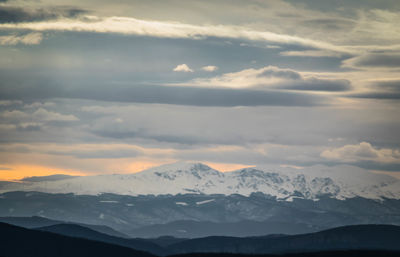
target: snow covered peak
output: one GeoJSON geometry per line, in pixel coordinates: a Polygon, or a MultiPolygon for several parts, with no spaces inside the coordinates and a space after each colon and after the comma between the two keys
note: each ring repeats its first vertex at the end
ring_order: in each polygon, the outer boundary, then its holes
{"type": "Polygon", "coordinates": [[[186,176],[192,176],[199,179],[216,176],[219,177],[223,176],[223,173],[216,170],[206,165],[201,163],[187,162],[175,162],[177,163],[168,164],[148,169],[135,174],[135,176],[148,176],[155,175],[161,177],[170,178],[174,178],[186,176]]]}
{"type": "Polygon", "coordinates": [[[256,192],[260,192],[276,197],[277,199],[290,201],[294,198],[315,199],[326,196],[342,199],[357,197],[373,199],[391,198],[400,199],[400,181],[390,176],[372,173],[356,167],[346,165],[331,167],[321,165],[298,169],[275,166],[247,168],[225,173],[217,171],[202,163],[180,162],[148,169],[138,173],[79,177],[56,181],[38,182],[26,182],[7,185],[1,188],[0,192],[21,190],[30,191],[38,191],[54,193],[95,194],[104,193],[111,193],[127,195],[156,195],[169,194],[173,195],[190,193],[205,194],[222,194],[227,195],[234,194],[249,195],[256,192]]]}
{"type": "Polygon", "coordinates": [[[160,172],[181,171],[194,171],[192,172],[199,171],[211,171],[209,170],[215,171],[217,171],[206,165],[201,163],[189,162],[177,162],[175,163],[162,165],[157,167],[153,167],[142,171],[139,173],[149,173],[160,172]]]}

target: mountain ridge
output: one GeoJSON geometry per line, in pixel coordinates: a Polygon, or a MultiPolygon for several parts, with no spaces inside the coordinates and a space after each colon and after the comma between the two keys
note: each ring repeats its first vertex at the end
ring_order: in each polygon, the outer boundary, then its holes
{"type": "Polygon", "coordinates": [[[340,200],[348,198],[359,197],[380,200],[384,198],[400,199],[400,180],[387,175],[377,174],[352,166],[344,165],[331,167],[319,165],[298,169],[287,167],[251,167],[228,172],[221,172],[201,163],[180,162],[152,168],[134,174],[121,174],[88,176],[68,178],[62,180],[41,182],[26,182],[15,184],[6,184],[0,189],[0,193],[12,191],[34,191],[52,193],[72,193],[80,195],[96,195],[102,193],[112,193],[124,195],[156,195],[169,194],[173,195],[190,193],[205,194],[222,194],[226,195],[239,194],[247,196],[255,192],[261,192],[275,197],[280,200],[291,201],[295,198],[311,199],[316,200],[321,196],[329,196],[340,200]]]}
{"type": "Polygon", "coordinates": [[[323,251],[346,250],[387,250],[400,251],[400,226],[368,224],[370,225],[356,225],[340,227],[330,229],[312,233],[296,235],[290,235],[274,237],[267,236],[261,237],[247,237],[243,238],[233,237],[209,237],[192,239],[170,245],[169,249],[176,254],[195,253],[203,252],[214,253],[258,254],[271,254],[302,253],[323,251]]]}

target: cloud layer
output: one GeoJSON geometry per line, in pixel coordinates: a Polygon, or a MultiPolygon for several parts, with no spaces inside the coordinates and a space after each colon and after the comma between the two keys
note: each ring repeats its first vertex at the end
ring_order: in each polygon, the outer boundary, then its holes
{"type": "Polygon", "coordinates": [[[386,148],[378,149],[374,147],[368,142],[361,142],[360,144],[354,145],[346,145],[341,147],[323,151],[320,156],[328,159],[342,162],[347,163],[351,163],[363,161],[371,161],[379,163],[391,163],[400,164],[400,151],[397,149],[388,149],[386,148]]]}
{"type": "Polygon", "coordinates": [[[269,66],[259,69],[248,69],[236,72],[224,74],[213,78],[201,79],[196,79],[186,84],[189,85],[204,87],[210,87],[233,88],[237,89],[252,88],[260,90],[282,89],[304,91],[325,91],[329,92],[342,91],[346,91],[351,89],[350,82],[344,79],[327,79],[310,76],[305,76],[300,73],[290,69],[283,69],[273,66],[269,66]]]}
{"type": "Polygon", "coordinates": [[[399,171],[400,91],[399,61],[400,49],[400,7],[395,0],[371,1],[344,0],[339,3],[309,0],[238,1],[186,0],[124,0],[113,2],[102,0],[41,1],[0,1],[0,157],[1,177],[13,178],[17,176],[59,173],[83,174],[137,171],[149,166],[182,160],[187,160],[239,167],[268,164],[301,167],[317,164],[335,165],[345,163],[373,170],[399,171]]]}
{"type": "Polygon", "coordinates": [[[32,32],[33,33],[23,34],[21,35],[15,34],[3,36],[0,36],[0,45],[15,45],[19,44],[32,45],[40,44],[41,40],[42,42],[43,37],[42,33],[32,32]]]}

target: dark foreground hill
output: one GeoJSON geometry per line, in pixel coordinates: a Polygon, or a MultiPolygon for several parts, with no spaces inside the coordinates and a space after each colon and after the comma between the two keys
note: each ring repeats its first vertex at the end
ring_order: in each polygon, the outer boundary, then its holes
{"type": "Polygon", "coordinates": [[[43,231],[32,230],[3,223],[0,223],[0,256],[24,257],[29,256],[34,257],[38,256],[43,257],[95,257],[108,257],[112,256],[125,257],[133,257],[137,256],[144,257],[152,257],[153,255],[147,253],[116,245],[79,238],[70,237],[43,231]]]}
{"type": "Polygon", "coordinates": [[[161,256],[173,254],[183,257],[240,257],[244,256],[261,257],[285,256],[290,257],[329,257],[338,256],[345,257],[400,256],[400,227],[389,225],[364,225],[341,227],[315,233],[291,236],[281,235],[273,235],[269,236],[240,238],[234,237],[210,237],[195,239],[182,239],[176,240],[169,238],[164,246],[156,246],[157,240],[131,239],[112,237],[86,228],[71,224],[57,225],[46,227],[41,230],[27,229],[3,223],[0,223],[0,256],[13,256],[18,257],[26,256],[37,257],[58,256],[62,257],[67,256],[79,257],[84,256],[113,256],[120,257],[129,256],[133,257],[137,256],[150,257],[154,255],[132,249],[135,243],[138,248],[149,247],[155,248],[150,250],[161,256]],[[121,246],[125,244],[129,247],[121,246]]]}
{"type": "Polygon", "coordinates": [[[188,240],[168,246],[168,249],[175,253],[183,253],[206,252],[253,254],[274,254],[308,252],[343,250],[385,250],[400,251],[400,227],[391,225],[357,225],[353,226],[341,227],[314,233],[300,235],[272,237],[271,236],[263,237],[249,237],[245,238],[225,237],[210,237],[188,240]]]}
{"type": "Polygon", "coordinates": [[[73,224],[58,224],[39,228],[37,230],[50,232],[67,236],[90,239],[91,240],[103,242],[122,246],[127,247],[138,250],[149,252],[153,254],[160,255],[164,255],[168,254],[168,250],[163,248],[157,244],[147,240],[143,239],[130,239],[112,236],[106,234],[100,233],[91,229],[79,225],[73,224]]]}
{"type": "Polygon", "coordinates": [[[240,254],[218,253],[196,253],[177,255],[172,255],[168,257],[400,257],[400,252],[396,251],[369,250],[350,250],[348,251],[326,251],[322,252],[302,253],[295,253],[279,255],[268,254],[260,255],[244,255],[240,254]]]}
{"type": "Polygon", "coordinates": [[[55,220],[42,217],[38,216],[24,217],[11,217],[0,217],[0,222],[8,223],[9,224],[26,228],[36,228],[54,225],[59,224],[74,224],[82,226],[107,235],[119,237],[123,237],[127,238],[128,236],[107,226],[103,225],[98,225],[86,224],[74,222],[55,220]]]}

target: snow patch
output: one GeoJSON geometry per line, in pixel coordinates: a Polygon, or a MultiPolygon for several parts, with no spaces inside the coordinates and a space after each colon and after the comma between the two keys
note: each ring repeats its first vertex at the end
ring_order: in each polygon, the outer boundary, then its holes
{"type": "Polygon", "coordinates": [[[196,202],[196,205],[200,205],[208,203],[213,202],[216,200],[214,199],[209,199],[211,200],[207,200],[196,202]]]}
{"type": "Polygon", "coordinates": [[[185,202],[175,202],[177,206],[178,205],[186,206],[189,205],[185,202]]]}

